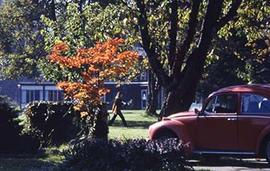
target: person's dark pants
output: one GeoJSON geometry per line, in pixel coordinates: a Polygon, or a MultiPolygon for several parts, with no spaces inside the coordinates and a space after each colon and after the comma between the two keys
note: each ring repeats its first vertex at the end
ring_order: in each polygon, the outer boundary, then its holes
{"type": "Polygon", "coordinates": [[[109,121],[109,125],[112,125],[115,120],[117,116],[121,116],[120,117],[124,126],[127,127],[127,123],[121,111],[117,112],[117,113],[113,115],[112,119],[109,121]]]}

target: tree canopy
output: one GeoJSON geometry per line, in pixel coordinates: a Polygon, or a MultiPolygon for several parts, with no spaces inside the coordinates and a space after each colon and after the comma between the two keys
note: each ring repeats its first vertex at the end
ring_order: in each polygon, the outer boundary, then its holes
{"type": "Polygon", "coordinates": [[[269,83],[270,79],[269,74],[269,37],[268,31],[270,26],[269,23],[270,5],[267,1],[259,0],[257,1],[244,1],[242,6],[239,10],[238,20],[231,22],[221,29],[213,44],[211,52],[208,57],[203,78],[199,87],[199,93],[202,93],[204,97],[209,93],[222,87],[236,84],[259,83],[269,83]]]}
{"type": "Polygon", "coordinates": [[[103,85],[106,80],[124,77],[128,75],[132,67],[131,66],[136,64],[138,57],[138,53],[131,51],[125,51],[121,52],[119,51],[120,45],[124,43],[124,39],[112,39],[102,43],[98,43],[92,48],[78,48],[75,54],[71,56],[65,55],[70,50],[71,50],[67,44],[63,42],[57,43],[53,48],[49,58],[52,63],[56,63],[59,67],[63,69],[67,68],[71,72],[78,76],[76,79],[71,80],[65,77],[56,85],[65,91],[67,97],[77,100],[76,108],[80,111],[82,116],[90,115],[92,111],[88,111],[89,109],[88,105],[95,106],[101,104],[101,97],[105,95],[110,91],[103,85]]]}
{"type": "Polygon", "coordinates": [[[195,0],[184,1],[170,0],[133,0],[129,1],[121,0],[112,2],[107,0],[103,1],[82,0],[62,1],[47,0],[35,1],[16,0],[6,2],[1,6],[0,17],[0,59],[2,68],[1,75],[8,79],[23,75],[38,76],[42,73],[46,78],[55,81],[60,80],[65,77],[76,79],[77,75],[54,64],[50,65],[46,63],[46,56],[56,42],[65,41],[71,50],[71,54],[76,52],[76,48],[88,48],[94,46],[97,41],[104,41],[110,38],[120,37],[126,39],[126,45],[123,49],[129,49],[130,45],[141,44],[146,52],[150,68],[165,92],[164,112],[168,114],[188,109],[194,98],[197,87],[201,79],[209,85],[213,82],[219,82],[219,86],[239,83],[256,82],[267,82],[268,69],[269,43],[269,2],[265,0],[254,1],[250,0],[245,1],[239,0],[195,0]],[[232,75],[231,79],[226,79],[218,75],[232,75]],[[228,70],[228,66],[234,66],[237,71],[228,70]],[[238,64],[232,65],[232,60],[238,64]]]}

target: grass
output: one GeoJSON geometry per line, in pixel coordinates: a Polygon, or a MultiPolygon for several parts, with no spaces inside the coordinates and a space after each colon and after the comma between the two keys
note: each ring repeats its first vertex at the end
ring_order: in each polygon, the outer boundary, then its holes
{"type": "MultiPolygon", "coordinates": [[[[35,171],[49,171],[60,170],[56,167],[64,160],[63,154],[62,156],[59,152],[63,150],[66,146],[64,145],[58,148],[55,147],[46,149],[42,152],[40,154],[30,155],[23,154],[19,155],[0,155],[0,171],[30,171],[28,170],[35,171]]],[[[122,139],[139,138],[147,138],[147,134],[148,126],[153,123],[157,121],[157,118],[148,116],[142,111],[137,110],[137,111],[134,110],[130,111],[123,111],[124,116],[127,121],[128,127],[123,127],[122,123],[119,117],[117,117],[113,125],[109,127],[109,138],[113,139],[118,138],[122,139]]]]}
{"type": "Polygon", "coordinates": [[[28,170],[35,171],[48,171],[55,170],[56,167],[62,162],[64,158],[62,155],[58,154],[49,154],[45,152],[46,153],[41,154],[31,155],[24,154],[20,155],[4,155],[0,156],[0,171],[30,171],[28,170]]]}
{"type": "Polygon", "coordinates": [[[148,126],[157,121],[157,119],[156,117],[152,117],[145,114],[144,111],[138,110],[134,110],[130,111],[123,111],[123,113],[128,125],[128,127],[124,127],[121,120],[119,116],[118,115],[113,125],[109,127],[109,138],[114,139],[116,138],[121,139],[143,138],[147,138],[148,137],[147,132],[148,134],[148,126]]]}

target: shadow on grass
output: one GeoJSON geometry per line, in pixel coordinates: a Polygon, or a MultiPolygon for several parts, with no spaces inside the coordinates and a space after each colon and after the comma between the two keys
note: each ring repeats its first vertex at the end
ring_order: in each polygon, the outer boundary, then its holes
{"type": "Polygon", "coordinates": [[[265,168],[269,168],[269,166],[266,160],[260,159],[261,160],[249,159],[230,158],[225,157],[227,158],[223,158],[210,161],[212,160],[210,160],[204,161],[206,160],[190,160],[189,162],[192,166],[207,167],[239,167],[244,168],[248,170],[258,168],[262,169],[265,168]]]}
{"type": "MultiPolygon", "coordinates": [[[[149,121],[129,121],[127,120],[128,127],[131,128],[139,127],[143,128],[147,128],[152,124],[155,122],[149,121]]],[[[112,126],[121,127],[123,126],[123,124],[121,120],[115,120],[112,126]]]]}
{"type": "Polygon", "coordinates": [[[54,170],[58,165],[55,163],[54,163],[47,161],[43,161],[42,159],[38,158],[24,158],[16,156],[11,157],[10,155],[10,157],[0,158],[0,164],[1,162],[0,170],[10,171],[14,171],[18,170],[22,171],[31,170],[33,171],[38,170],[54,170]]]}
{"type": "Polygon", "coordinates": [[[47,170],[45,171],[57,170],[61,170],[60,163],[61,165],[63,156],[60,155],[59,150],[57,153],[51,150],[49,154],[44,148],[36,153],[31,154],[23,153],[18,154],[8,153],[0,153],[0,171],[4,170],[7,171],[27,171],[29,170],[34,171],[47,170]]]}

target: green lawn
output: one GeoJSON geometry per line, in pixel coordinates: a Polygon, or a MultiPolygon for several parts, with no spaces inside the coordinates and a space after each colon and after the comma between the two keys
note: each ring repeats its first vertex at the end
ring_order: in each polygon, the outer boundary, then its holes
{"type": "MultiPolygon", "coordinates": [[[[29,171],[27,170],[36,171],[45,171],[58,170],[57,165],[63,161],[64,157],[58,152],[67,146],[65,146],[58,148],[50,148],[39,154],[33,155],[0,155],[0,171],[29,171]]],[[[147,138],[147,134],[148,126],[153,123],[157,121],[157,118],[145,115],[144,111],[138,111],[132,110],[134,111],[122,111],[127,121],[128,126],[127,128],[123,127],[122,123],[119,117],[116,118],[115,123],[109,127],[110,134],[109,132],[109,138],[113,139],[116,138],[124,139],[135,138],[147,138]]]]}
{"type": "MultiPolygon", "coordinates": [[[[46,150],[46,151],[39,154],[31,155],[24,154],[18,155],[0,155],[0,171],[30,171],[28,170],[35,171],[48,171],[59,170],[61,169],[57,169],[59,164],[63,161],[64,157],[63,155],[59,154],[52,153],[51,150],[46,150]]],[[[58,148],[57,150],[54,150],[59,152],[58,148]]]]}
{"type": "Polygon", "coordinates": [[[113,125],[109,127],[109,138],[113,139],[116,138],[124,139],[139,138],[147,138],[148,128],[151,124],[157,121],[157,118],[155,117],[148,116],[141,110],[134,110],[130,111],[126,110],[128,111],[123,111],[123,113],[128,125],[128,127],[124,127],[121,120],[119,116],[118,115],[113,125]]]}

